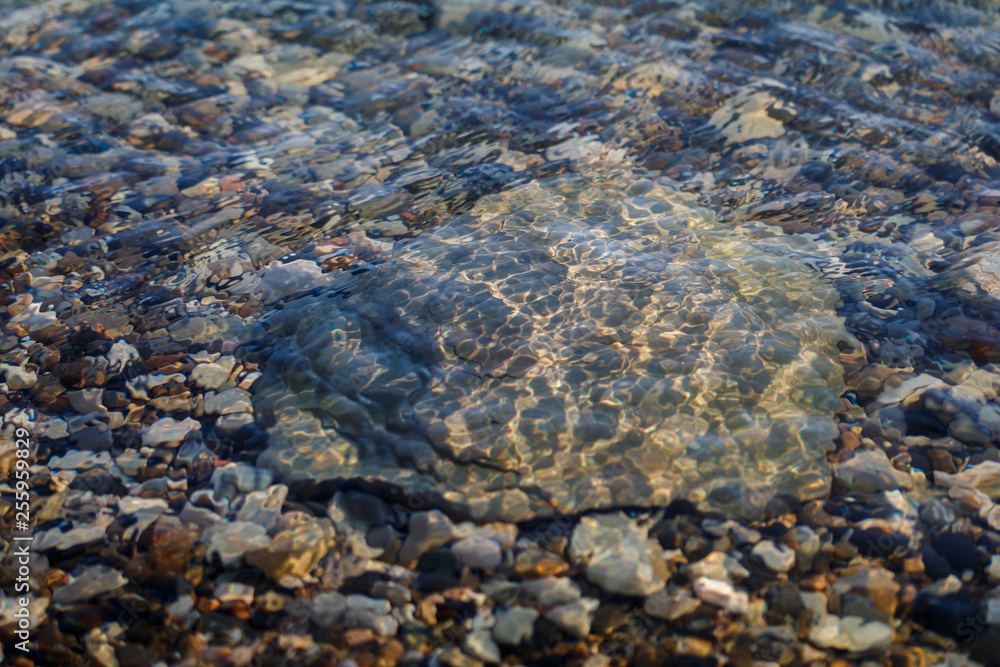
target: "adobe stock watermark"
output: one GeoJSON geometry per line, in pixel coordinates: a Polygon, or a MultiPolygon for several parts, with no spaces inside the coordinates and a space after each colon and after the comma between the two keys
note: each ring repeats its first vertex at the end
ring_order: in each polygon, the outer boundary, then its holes
{"type": "Polygon", "coordinates": [[[15,469],[13,474],[15,481],[15,514],[14,533],[11,538],[12,545],[9,559],[15,570],[14,586],[16,606],[13,616],[17,626],[14,633],[19,641],[15,643],[15,648],[26,653],[29,651],[30,630],[32,622],[29,597],[31,572],[31,546],[33,539],[31,521],[29,488],[30,474],[28,460],[31,454],[30,432],[25,427],[16,427],[15,432],[15,469]]]}

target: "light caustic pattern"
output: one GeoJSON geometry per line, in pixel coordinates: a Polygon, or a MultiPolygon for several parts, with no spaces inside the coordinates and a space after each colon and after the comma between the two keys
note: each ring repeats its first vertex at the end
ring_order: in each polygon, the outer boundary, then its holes
{"type": "Polygon", "coordinates": [[[667,503],[678,496],[701,500],[714,489],[722,502],[763,484],[800,497],[822,496],[830,483],[825,458],[843,385],[837,343],[851,343],[834,311],[837,295],[816,273],[790,259],[787,241],[752,241],[719,226],[713,213],[665,179],[653,183],[622,171],[597,180],[569,175],[538,181],[483,199],[472,211],[398,246],[385,263],[363,274],[334,279],[324,295],[300,299],[265,321],[283,339],[257,394],[257,409],[274,423],[266,459],[294,478],[359,478],[402,493],[429,486],[456,512],[480,518],[523,519],[552,512],[667,503]],[[611,466],[621,474],[601,474],[611,466]]]}

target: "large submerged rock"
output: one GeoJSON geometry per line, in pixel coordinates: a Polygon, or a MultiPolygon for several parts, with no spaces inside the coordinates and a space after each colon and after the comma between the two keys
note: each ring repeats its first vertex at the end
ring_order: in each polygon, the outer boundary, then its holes
{"type": "Polygon", "coordinates": [[[359,479],[401,497],[419,493],[455,514],[483,520],[521,520],[540,515],[621,506],[658,506],[680,496],[736,510],[748,488],[809,498],[827,493],[831,479],[824,455],[831,445],[832,421],[843,389],[837,344],[849,339],[834,311],[836,293],[794,258],[810,243],[802,238],[735,237],[706,209],[664,177],[656,182],[613,174],[597,182],[569,175],[536,181],[481,200],[472,211],[398,244],[387,261],[359,274],[334,277],[325,292],[297,299],[264,320],[275,346],[255,395],[255,409],[270,429],[270,446],[259,460],[291,481],[359,479]]]}

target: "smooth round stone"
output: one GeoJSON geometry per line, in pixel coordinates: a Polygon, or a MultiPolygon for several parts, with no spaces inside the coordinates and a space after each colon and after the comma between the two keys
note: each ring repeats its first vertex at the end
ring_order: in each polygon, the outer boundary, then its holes
{"type": "Polygon", "coordinates": [[[347,598],[342,594],[334,590],[317,594],[310,602],[310,613],[312,621],[319,627],[327,627],[340,622],[347,609],[347,598]]]}
{"type": "Polygon", "coordinates": [[[580,588],[568,577],[545,577],[522,583],[520,587],[520,598],[523,602],[534,605],[549,606],[564,604],[577,600],[581,597],[580,588]]]}
{"type": "Polygon", "coordinates": [[[237,602],[242,602],[248,605],[253,603],[255,587],[237,583],[226,583],[224,584],[218,584],[215,589],[214,597],[223,604],[237,602]]]}
{"type": "Polygon", "coordinates": [[[985,571],[986,571],[987,577],[990,584],[995,584],[1000,583],[1000,555],[993,555],[990,562],[985,571]]]}
{"type": "Polygon", "coordinates": [[[795,551],[789,546],[777,544],[770,540],[763,540],[753,547],[751,553],[762,562],[771,570],[777,572],[788,572],[795,566],[795,551]]]}
{"type": "Polygon", "coordinates": [[[438,510],[434,510],[427,512],[418,512],[411,517],[408,534],[399,553],[400,562],[414,561],[429,550],[445,545],[453,538],[454,530],[454,525],[448,517],[438,510]]]}
{"type": "Polygon", "coordinates": [[[249,413],[238,413],[236,414],[227,414],[220,417],[216,422],[216,430],[219,436],[229,438],[234,437],[243,428],[254,423],[253,415],[249,413]]]}
{"type": "Polygon", "coordinates": [[[891,644],[893,636],[893,629],[881,621],[869,621],[857,616],[849,616],[844,618],[828,615],[812,628],[809,635],[809,641],[815,645],[824,648],[830,648],[856,652],[864,651],[877,647],[883,647],[891,644]]]}
{"type": "Polygon", "coordinates": [[[647,598],[643,605],[643,611],[651,617],[672,621],[693,612],[701,605],[701,601],[687,592],[682,592],[675,594],[671,594],[665,589],[647,598]]]}
{"type": "Polygon", "coordinates": [[[512,646],[516,646],[529,639],[533,636],[535,622],[539,616],[539,612],[532,608],[516,606],[498,612],[496,624],[493,629],[493,638],[498,643],[512,646]]]}
{"type": "Polygon", "coordinates": [[[346,609],[343,621],[344,626],[350,628],[366,628],[380,636],[390,636],[395,634],[398,628],[398,622],[390,615],[391,605],[389,601],[384,599],[375,599],[360,595],[348,595],[346,602],[346,609]]]}
{"type": "Polygon", "coordinates": [[[736,590],[730,583],[705,577],[701,577],[694,582],[693,587],[694,593],[703,601],[721,608],[734,615],[740,615],[747,612],[749,605],[749,595],[745,592],[736,590]]]}
{"type": "Polygon", "coordinates": [[[457,556],[462,563],[472,568],[486,570],[495,570],[502,563],[502,554],[500,545],[491,539],[479,534],[475,534],[457,542],[451,547],[452,552],[457,556]]]}
{"type": "Polygon", "coordinates": [[[725,581],[733,581],[747,578],[750,573],[736,558],[720,551],[714,551],[704,558],[682,568],[690,578],[695,579],[702,576],[725,581]]]}
{"type": "Polygon", "coordinates": [[[83,569],[74,576],[69,583],[58,588],[52,596],[52,603],[58,605],[68,605],[81,602],[85,602],[97,596],[114,591],[126,585],[128,581],[119,571],[104,565],[95,565],[83,569]]]}
{"type": "Polygon", "coordinates": [[[584,516],[574,531],[571,541],[571,550],[576,561],[587,563],[587,579],[610,592],[644,597],[652,594],[664,587],[667,575],[662,548],[653,540],[648,538],[648,531],[622,513],[584,516]]]}
{"type": "Polygon", "coordinates": [[[163,446],[178,443],[186,437],[190,432],[200,430],[201,426],[200,422],[190,418],[179,421],[169,417],[165,417],[141,430],[142,442],[143,446],[163,446]]]}
{"type": "Polygon", "coordinates": [[[205,399],[205,413],[211,415],[224,415],[246,413],[253,413],[251,395],[247,391],[237,388],[233,388],[219,393],[210,393],[205,399]]]}
{"type": "Polygon", "coordinates": [[[466,653],[479,660],[490,663],[499,663],[501,660],[500,649],[489,630],[476,630],[465,636],[464,649],[466,653]]]}
{"type": "Polygon", "coordinates": [[[18,366],[7,364],[0,364],[0,372],[5,376],[3,381],[7,386],[10,391],[20,391],[29,389],[35,385],[37,381],[37,373],[29,371],[23,366],[18,366]]]}
{"type": "Polygon", "coordinates": [[[798,546],[795,552],[795,556],[796,562],[805,568],[811,567],[813,560],[818,553],[821,547],[821,540],[818,534],[811,527],[804,525],[798,525],[792,529],[791,534],[798,546]]]}
{"type": "Polygon", "coordinates": [[[206,554],[207,559],[217,554],[223,566],[227,567],[237,564],[248,551],[266,548],[271,542],[264,527],[259,525],[243,521],[235,521],[213,529],[206,554]]]}
{"type": "Polygon", "coordinates": [[[553,622],[568,634],[582,639],[589,633],[594,613],[600,605],[598,600],[591,598],[582,598],[577,600],[555,607],[545,613],[545,617],[553,622]]]}
{"type": "Polygon", "coordinates": [[[901,484],[899,477],[903,474],[893,468],[886,454],[880,450],[860,450],[855,453],[853,457],[839,464],[833,471],[835,483],[848,491],[863,494],[871,494],[900,488],[901,484]]]}

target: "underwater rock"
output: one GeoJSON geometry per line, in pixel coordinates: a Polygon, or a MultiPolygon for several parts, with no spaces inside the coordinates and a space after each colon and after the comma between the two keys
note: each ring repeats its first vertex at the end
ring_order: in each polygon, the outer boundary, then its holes
{"type": "Polygon", "coordinates": [[[833,312],[834,294],[792,261],[754,242],[728,240],[710,213],[667,183],[646,183],[643,196],[578,178],[561,178],[522,186],[480,201],[471,213],[447,222],[398,247],[384,264],[353,275],[330,279],[324,294],[296,299],[264,320],[277,342],[254,396],[254,410],[269,426],[270,444],[258,465],[281,471],[287,482],[358,478],[393,493],[424,495],[454,515],[510,521],[617,505],[660,504],[725,485],[760,486],[806,499],[826,494],[830,481],[824,453],[832,446],[832,413],[840,407],[841,375],[836,344],[849,339],[833,312]],[[595,216],[576,202],[594,199],[625,202],[595,216]]]}

